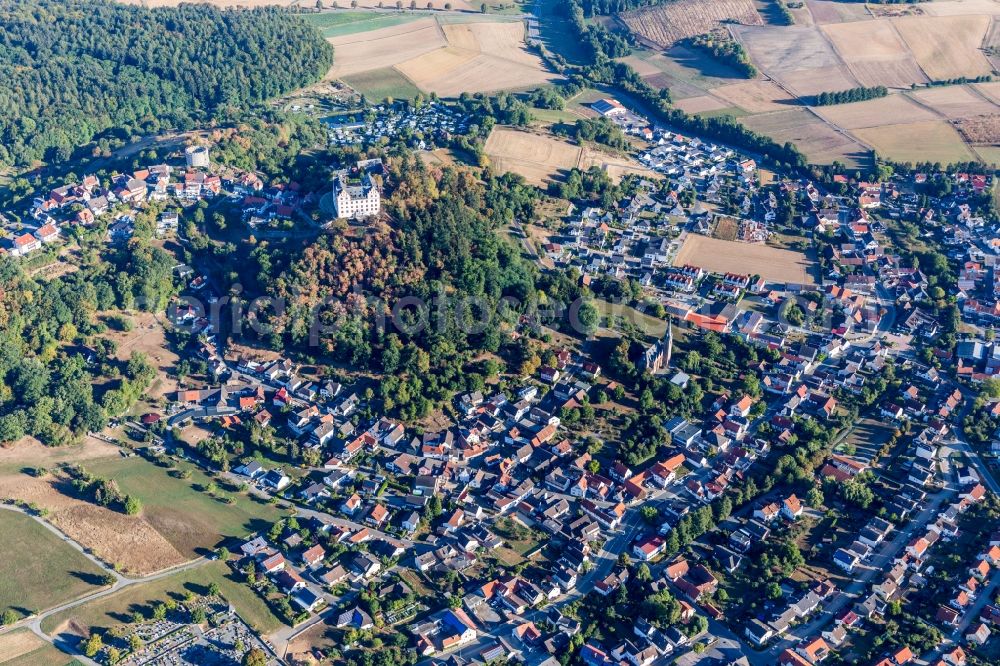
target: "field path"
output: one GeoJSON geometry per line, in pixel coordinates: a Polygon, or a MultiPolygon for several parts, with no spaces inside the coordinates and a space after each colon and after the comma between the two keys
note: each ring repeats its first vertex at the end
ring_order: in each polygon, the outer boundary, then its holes
{"type": "MultiPolygon", "coordinates": [[[[769,80],[773,83],[780,89],[801,103],[803,108],[815,117],[838,133],[869,150],[874,150],[873,146],[854,135],[844,128],[829,121],[818,114],[808,105],[803,102],[799,95],[798,95],[788,88],[780,81],[772,77],[765,74],[764,79],[769,80]]],[[[842,57],[837,52],[838,58],[842,57]]]]}
{"type": "Polygon", "coordinates": [[[905,93],[903,93],[906,97],[919,106],[934,114],[937,117],[947,122],[951,120],[948,116],[912,95],[905,93]]]}
{"type": "Polygon", "coordinates": [[[0,634],[22,627],[28,627],[36,636],[87,665],[98,666],[96,662],[79,652],[76,646],[62,636],[51,637],[42,630],[41,625],[44,620],[51,616],[115,593],[131,585],[146,583],[206,564],[208,560],[202,557],[137,578],[125,576],[94,556],[80,544],[65,534],[49,522],[18,507],[0,504],[0,509],[20,513],[33,519],[80,553],[106,573],[114,577],[114,584],[103,589],[64,603],[0,628],[0,634]]]}
{"type": "Polygon", "coordinates": [[[857,143],[870,150],[876,150],[873,146],[862,139],[856,136],[843,127],[830,121],[816,113],[812,108],[807,106],[806,109],[813,115],[833,129],[837,132],[857,143]]]}
{"type": "Polygon", "coordinates": [[[998,103],[982,92],[977,86],[973,85],[966,85],[966,89],[973,93],[977,97],[990,103],[994,105],[998,103]]]}

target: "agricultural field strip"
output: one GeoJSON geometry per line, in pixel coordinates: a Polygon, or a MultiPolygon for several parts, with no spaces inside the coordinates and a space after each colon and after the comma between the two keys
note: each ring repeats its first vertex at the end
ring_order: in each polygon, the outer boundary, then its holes
{"type": "Polygon", "coordinates": [[[644,41],[660,48],[666,48],[683,39],[704,33],[729,21],[733,21],[750,25],[763,25],[763,20],[751,0],[716,0],[710,3],[699,0],[680,0],[667,4],[624,12],[618,14],[618,20],[644,41]]]}
{"type": "Polygon", "coordinates": [[[330,72],[333,77],[348,78],[381,69],[391,68],[419,90],[451,96],[467,91],[476,92],[500,89],[514,89],[533,86],[553,80],[556,76],[547,70],[539,58],[526,50],[524,39],[524,24],[519,21],[504,20],[490,21],[442,21],[435,18],[424,18],[406,24],[330,39],[336,52],[343,53],[330,72]]]}

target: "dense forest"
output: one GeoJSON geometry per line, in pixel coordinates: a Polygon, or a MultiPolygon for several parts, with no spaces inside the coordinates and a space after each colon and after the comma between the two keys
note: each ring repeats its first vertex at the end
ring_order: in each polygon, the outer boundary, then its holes
{"type": "Polygon", "coordinates": [[[96,313],[123,307],[157,311],[162,309],[173,290],[171,274],[174,262],[165,252],[135,240],[104,258],[90,257],[82,270],[46,281],[30,278],[16,259],[0,256],[0,442],[8,442],[30,434],[49,444],[61,444],[85,432],[99,430],[110,417],[121,415],[141,394],[153,378],[154,370],[140,353],[125,362],[118,360],[114,343],[101,335],[108,327],[96,313]]]}
{"type": "Polygon", "coordinates": [[[99,0],[3,0],[0,4],[0,130],[0,164],[24,164],[34,160],[66,160],[75,148],[110,130],[132,134],[149,133],[169,128],[186,128],[207,120],[228,118],[238,111],[318,79],[332,64],[332,49],[314,30],[293,14],[273,8],[224,12],[204,4],[151,9],[99,0]]]}
{"type": "Polygon", "coordinates": [[[615,58],[626,56],[631,52],[630,35],[616,31],[611,31],[598,23],[588,24],[585,19],[588,14],[582,4],[574,0],[565,0],[561,6],[561,10],[567,15],[579,37],[581,42],[587,49],[592,60],[598,60],[604,57],[615,58]]]}
{"type": "MultiPolygon", "coordinates": [[[[390,194],[384,204],[392,225],[337,229],[301,250],[284,270],[262,271],[258,289],[286,302],[285,312],[269,315],[267,323],[275,326],[269,342],[276,347],[291,345],[310,356],[328,355],[350,366],[384,373],[382,396],[387,409],[410,419],[424,416],[435,402],[473,386],[497,370],[471,373],[466,365],[481,354],[496,354],[509,340],[509,327],[538,297],[538,290],[545,290],[553,300],[569,300],[576,295],[563,276],[542,276],[513,243],[497,232],[515,220],[531,219],[539,193],[515,175],[498,176],[485,169],[480,180],[466,170],[428,168],[412,154],[402,153],[389,162],[390,194]],[[396,308],[407,299],[417,299],[428,306],[396,308]],[[502,299],[515,299],[509,308],[502,299]],[[483,324],[485,312],[491,324],[483,324]]],[[[276,255],[264,263],[279,267],[284,258],[276,255]]]]}

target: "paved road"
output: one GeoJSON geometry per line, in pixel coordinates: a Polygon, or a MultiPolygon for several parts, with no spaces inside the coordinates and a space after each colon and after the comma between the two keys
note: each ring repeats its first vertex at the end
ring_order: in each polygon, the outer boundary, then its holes
{"type": "Polygon", "coordinates": [[[108,574],[114,577],[116,582],[127,581],[132,579],[120,573],[95,556],[81,545],[46,520],[23,509],[12,505],[0,504],[0,509],[15,512],[29,517],[57,536],[71,547],[79,552],[91,562],[108,574]]]}
{"type": "Polygon", "coordinates": [[[79,552],[106,573],[114,577],[115,583],[98,591],[48,609],[7,626],[0,628],[0,634],[19,628],[28,628],[38,637],[86,664],[96,666],[96,662],[86,657],[78,651],[76,641],[65,635],[50,636],[41,629],[43,621],[52,616],[115,593],[128,586],[150,582],[190,569],[207,564],[207,559],[199,558],[142,577],[129,577],[116,571],[90,553],[81,545],[63,533],[50,523],[17,507],[6,505],[0,505],[0,509],[18,512],[28,516],[35,520],[79,552]]]}
{"type": "Polygon", "coordinates": [[[1000,485],[993,476],[985,463],[971,445],[965,439],[956,439],[953,443],[949,444],[951,448],[964,454],[971,464],[977,471],[984,486],[993,493],[1000,495],[1000,485]]]}
{"type": "MultiPolygon", "coordinates": [[[[925,508],[901,530],[896,531],[894,537],[883,544],[881,548],[860,573],[856,573],[850,584],[839,591],[811,621],[794,627],[787,635],[785,639],[776,643],[765,651],[755,651],[748,648],[748,656],[764,657],[775,661],[784,649],[792,647],[807,638],[815,636],[842,610],[857,600],[876,576],[884,574],[889,565],[903,550],[909,541],[925,530],[927,525],[937,516],[940,508],[956,495],[956,489],[947,487],[934,495],[930,496],[925,508]]],[[[754,663],[765,663],[751,657],[754,663]]]]}
{"type": "Polygon", "coordinates": [[[974,621],[978,621],[983,608],[988,604],[992,603],[993,597],[1000,584],[1000,572],[994,570],[988,583],[981,589],[975,601],[966,611],[959,624],[950,635],[945,634],[942,643],[930,653],[922,656],[921,661],[926,663],[933,664],[937,663],[945,652],[951,651],[957,645],[964,642],[964,634],[974,621]]]}
{"type": "Polygon", "coordinates": [[[993,476],[988,467],[975,449],[967,440],[962,425],[966,416],[971,412],[977,395],[971,389],[959,384],[959,389],[962,393],[964,402],[956,420],[957,424],[954,431],[955,440],[948,446],[964,454],[979,474],[983,485],[995,494],[1000,495],[1000,484],[993,476]]]}

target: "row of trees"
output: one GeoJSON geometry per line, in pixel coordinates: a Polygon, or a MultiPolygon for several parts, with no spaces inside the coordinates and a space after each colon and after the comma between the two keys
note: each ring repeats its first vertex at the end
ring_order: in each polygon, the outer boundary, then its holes
{"type": "Polygon", "coordinates": [[[77,147],[108,131],[144,134],[170,128],[188,129],[208,120],[230,118],[242,109],[319,79],[332,65],[332,49],[315,30],[293,14],[272,8],[225,12],[206,4],[152,9],[101,0],[9,0],[0,9],[0,126],[0,164],[25,164],[38,159],[66,161],[77,147]]]}
{"type": "Polygon", "coordinates": [[[824,92],[817,94],[811,99],[810,104],[814,106],[823,106],[840,104],[863,101],[885,97],[888,93],[886,86],[874,86],[872,87],[857,87],[842,91],[824,92]]]}

